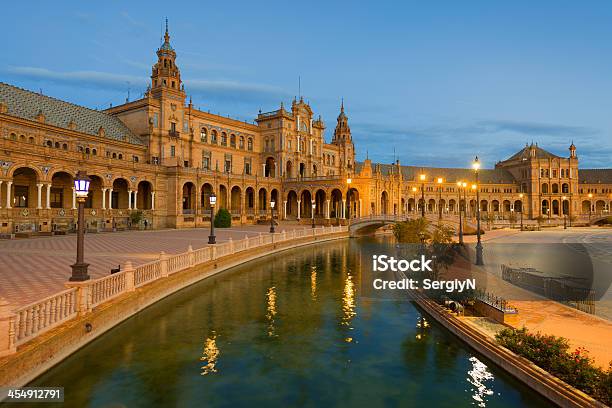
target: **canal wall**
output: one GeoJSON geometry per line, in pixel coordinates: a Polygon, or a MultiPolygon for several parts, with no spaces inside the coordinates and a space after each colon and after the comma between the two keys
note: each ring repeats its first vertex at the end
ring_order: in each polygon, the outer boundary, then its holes
{"type": "Polygon", "coordinates": [[[531,362],[500,345],[493,339],[472,327],[453,315],[446,309],[429,299],[421,298],[415,301],[423,310],[444,327],[476,351],[513,376],[555,404],[562,407],[606,407],[605,405],[595,400],[588,395],[564,382],[531,362]]]}
{"type": "Polygon", "coordinates": [[[194,283],[246,262],[292,248],[348,237],[348,228],[340,226],[298,230],[273,234],[262,234],[258,237],[243,239],[205,247],[195,251],[190,248],[187,252],[169,257],[162,253],[157,261],[134,268],[128,263],[122,272],[97,280],[67,284],[67,290],[29,306],[25,311],[11,312],[0,317],[0,331],[3,326],[8,331],[0,333],[0,341],[4,341],[11,346],[10,354],[0,358],[0,386],[22,387],[76,351],[118,324],[158,301],[194,283]],[[15,338],[28,339],[17,344],[15,338]],[[22,319],[19,326],[19,313],[22,319]]]}

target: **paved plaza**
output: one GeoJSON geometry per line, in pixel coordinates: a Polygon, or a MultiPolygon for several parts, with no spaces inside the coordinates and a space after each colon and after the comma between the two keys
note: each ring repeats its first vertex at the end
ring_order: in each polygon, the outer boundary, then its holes
{"type": "MultiPolygon", "coordinates": [[[[0,241],[0,296],[16,306],[28,304],[62,290],[71,273],[70,265],[75,262],[76,250],[76,233],[71,235],[0,241]]],[[[206,246],[208,241],[209,229],[195,229],[134,231],[91,234],[85,236],[85,261],[89,263],[89,273],[92,278],[107,276],[112,268],[116,268],[118,264],[124,265],[128,259],[135,266],[158,259],[161,251],[171,255],[187,251],[189,245],[196,249],[206,246]]],[[[245,225],[226,229],[216,229],[217,242],[225,242],[230,237],[235,240],[246,236],[253,237],[263,233],[269,233],[269,225],[245,225]]],[[[296,223],[287,222],[277,227],[277,232],[305,227],[296,223]]]]}

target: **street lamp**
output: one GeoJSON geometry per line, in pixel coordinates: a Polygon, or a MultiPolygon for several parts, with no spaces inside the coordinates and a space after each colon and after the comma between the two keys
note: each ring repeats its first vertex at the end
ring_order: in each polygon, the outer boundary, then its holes
{"type": "Polygon", "coordinates": [[[476,257],[476,265],[484,265],[483,258],[483,249],[481,240],[480,225],[480,209],[479,190],[478,186],[479,182],[479,175],[480,163],[478,157],[476,156],[474,161],[472,164],[475,173],[477,189],[476,191],[477,211],[477,234],[476,257]]]}
{"type": "Polygon", "coordinates": [[[214,208],[216,204],[216,196],[214,192],[212,192],[209,198],[209,203],[211,208],[210,227],[210,233],[209,237],[208,244],[216,244],[216,239],[214,231],[214,208]]]}
{"type": "Polygon", "coordinates": [[[90,278],[88,274],[87,275],[88,264],[84,262],[84,234],[85,228],[84,211],[84,207],[89,191],[90,179],[84,171],[79,171],[74,180],[74,185],[76,197],[78,204],[78,219],[77,242],[77,252],[76,263],[72,265],[72,274],[69,280],[72,281],[84,281],[90,278]]]}
{"type": "Polygon", "coordinates": [[[425,208],[424,189],[424,184],[426,177],[426,175],[424,174],[420,174],[419,178],[421,182],[421,214],[422,218],[425,218],[425,208]]]}
{"type": "Polygon", "coordinates": [[[588,194],[589,200],[589,225],[592,217],[592,203],[591,199],[593,198],[593,194],[591,193],[588,194]]]}
{"type": "Polygon", "coordinates": [[[311,209],[312,226],[313,230],[315,227],[315,221],[314,214],[315,212],[316,204],[315,200],[311,200],[311,205],[312,211],[311,209]]]}
{"type": "Polygon", "coordinates": [[[461,189],[465,184],[464,182],[460,181],[457,182],[459,197],[458,203],[459,219],[459,241],[460,245],[463,245],[463,229],[462,220],[461,199],[461,189]]]}
{"type": "Polygon", "coordinates": [[[274,222],[273,217],[274,219],[274,210],[275,204],[276,204],[274,200],[271,200],[270,204],[271,212],[270,231],[270,233],[275,233],[275,229],[274,222]]]}
{"type": "Polygon", "coordinates": [[[442,220],[442,211],[441,198],[442,188],[443,178],[439,177],[438,176],[437,180],[439,196],[438,204],[439,220],[442,220]]]}
{"type": "Polygon", "coordinates": [[[565,210],[564,205],[565,202],[567,197],[566,196],[562,196],[562,206],[561,204],[563,214],[564,216],[564,229],[567,229],[567,215],[565,210]]]}
{"type": "Polygon", "coordinates": [[[519,194],[520,202],[520,230],[523,231],[523,200],[524,194],[522,193],[519,194]]]}

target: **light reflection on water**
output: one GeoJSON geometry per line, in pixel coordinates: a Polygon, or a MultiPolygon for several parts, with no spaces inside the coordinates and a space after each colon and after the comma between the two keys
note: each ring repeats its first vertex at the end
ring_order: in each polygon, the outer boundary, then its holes
{"type": "Polygon", "coordinates": [[[473,404],[472,394],[479,396],[488,407],[547,406],[539,397],[493,366],[483,368],[469,359],[476,355],[456,338],[444,330],[410,302],[398,300],[379,300],[361,297],[367,284],[372,250],[381,253],[387,249],[385,241],[352,239],[301,248],[253,262],[207,279],[157,303],[103,335],[33,382],[31,386],[65,386],[66,403],[56,407],[180,407],[203,406],[211,407],[292,406],[364,406],[372,407],[401,406],[461,407],[473,404]],[[466,375],[469,371],[472,384],[466,391],[466,375]],[[487,376],[495,375],[495,383],[487,376]]]}
{"type": "Polygon", "coordinates": [[[202,367],[202,371],[201,375],[207,375],[211,373],[217,373],[216,365],[220,352],[217,347],[216,340],[216,335],[213,330],[212,335],[205,340],[204,347],[202,356],[200,360],[206,363],[202,367]]]}
{"type": "Polygon", "coordinates": [[[486,398],[493,395],[494,391],[491,389],[494,378],[493,374],[489,371],[487,366],[476,357],[470,357],[469,360],[472,364],[472,369],[468,371],[467,381],[474,387],[469,390],[473,392],[472,397],[478,407],[486,407],[486,398]]]}

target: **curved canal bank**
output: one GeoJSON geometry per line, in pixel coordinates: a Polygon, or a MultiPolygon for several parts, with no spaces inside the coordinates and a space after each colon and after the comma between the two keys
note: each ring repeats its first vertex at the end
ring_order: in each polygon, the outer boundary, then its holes
{"type": "Polygon", "coordinates": [[[463,406],[549,406],[541,397],[471,350],[450,333],[422,315],[412,303],[397,299],[374,299],[361,297],[361,285],[365,273],[361,258],[364,243],[385,246],[380,240],[355,239],[337,241],[295,249],[247,263],[202,281],[156,303],[99,337],[35,380],[31,385],[64,385],[66,393],[66,406],[192,406],[204,403],[208,406],[265,404],[270,405],[400,405],[463,406]]]}

